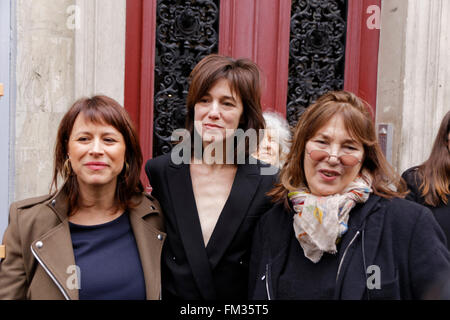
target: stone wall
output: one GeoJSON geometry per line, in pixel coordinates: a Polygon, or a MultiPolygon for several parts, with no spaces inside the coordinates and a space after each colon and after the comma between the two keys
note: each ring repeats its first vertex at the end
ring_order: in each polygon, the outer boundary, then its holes
{"type": "Polygon", "coordinates": [[[15,177],[14,181],[15,189],[14,200],[48,193],[52,174],[52,157],[56,132],[60,119],[74,98],[74,31],[67,28],[66,23],[67,18],[66,9],[75,2],[71,0],[54,1],[40,0],[18,0],[16,7],[16,36],[17,40],[16,75],[15,134],[14,150],[15,154],[15,177]]]}
{"type": "Polygon", "coordinates": [[[14,184],[14,201],[48,193],[52,176],[54,143],[60,119],[73,102],[79,97],[99,93],[109,95],[123,104],[124,80],[126,0],[60,0],[56,1],[40,0],[18,0],[16,7],[16,34],[17,39],[16,76],[16,102],[14,119],[15,127],[14,150],[15,165],[14,184]]]}
{"type": "Polygon", "coordinates": [[[391,123],[394,128],[392,158],[392,164],[401,172],[414,165],[418,165],[428,158],[435,137],[441,121],[446,112],[450,109],[450,88],[447,84],[450,80],[450,44],[449,40],[450,32],[450,2],[446,0],[432,0],[428,1],[414,0],[382,0],[382,7],[377,100],[377,123],[391,123]]]}

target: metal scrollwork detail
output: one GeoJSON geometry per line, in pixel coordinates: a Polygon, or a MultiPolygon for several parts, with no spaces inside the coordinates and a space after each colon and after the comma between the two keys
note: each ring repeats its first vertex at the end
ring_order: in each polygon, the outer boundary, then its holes
{"type": "Polygon", "coordinates": [[[291,10],[291,23],[289,72],[288,87],[287,119],[291,125],[295,126],[299,117],[304,110],[320,96],[328,91],[342,89],[344,84],[344,74],[347,4],[347,0],[293,0],[291,10]]]}
{"type": "Polygon", "coordinates": [[[218,42],[219,0],[158,0],[157,4],[156,33],[155,85],[154,108],[154,131],[153,156],[155,156],[169,152],[172,147],[170,140],[172,133],[175,129],[186,127],[184,122],[186,113],[185,101],[188,90],[188,77],[191,71],[202,58],[211,53],[217,52],[218,42]]]}

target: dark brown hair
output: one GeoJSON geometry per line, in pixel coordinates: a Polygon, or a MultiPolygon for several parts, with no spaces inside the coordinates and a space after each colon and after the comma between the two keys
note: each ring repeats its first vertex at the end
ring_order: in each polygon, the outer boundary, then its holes
{"type": "Polygon", "coordinates": [[[350,92],[344,91],[328,92],[322,96],[303,113],[296,126],[289,155],[280,173],[280,183],[268,193],[276,201],[284,201],[287,205],[287,193],[307,185],[304,169],[305,145],[331,118],[337,115],[341,115],[346,129],[352,137],[363,144],[364,150],[364,157],[361,169],[366,169],[373,176],[372,187],[373,192],[381,197],[391,198],[396,196],[405,197],[406,184],[387,161],[378,144],[374,126],[368,104],[350,92]]]}
{"type": "Polygon", "coordinates": [[[64,164],[68,157],[68,143],[76,118],[81,114],[89,121],[96,124],[104,124],[111,125],[121,133],[124,139],[126,148],[125,153],[125,163],[128,163],[128,170],[124,167],[118,177],[115,197],[117,205],[125,209],[133,207],[137,204],[131,202],[132,197],[143,192],[143,188],[140,178],[140,172],[143,160],[142,154],[137,135],[132,122],[126,110],[117,102],[113,99],[106,96],[97,95],[90,98],[82,98],[76,101],[65,114],[60,123],[57,134],[56,141],[54,159],[54,169],[53,178],[50,191],[57,188],[57,180],[59,175],[66,180],[62,189],[68,196],[69,200],[69,212],[74,213],[79,207],[77,202],[79,193],[79,186],[77,181],[77,177],[73,174],[66,176],[64,169],[64,164]]]}
{"type": "MultiPolygon", "coordinates": [[[[264,119],[262,114],[261,101],[261,89],[259,68],[255,63],[248,59],[237,59],[215,54],[211,54],[202,59],[194,68],[190,75],[190,85],[186,104],[187,108],[186,127],[189,130],[192,140],[195,134],[194,123],[194,117],[195,105],[216,83],[219,79],[226,79],[230,86],[232,93],[240,97],[243,104],[243,112],[239,127],[245,131],[248,129],[255,129],[259,136],[259,130],[265,127],[264,119]]],[[[250,153],[247,145],[246,150],[246,154],[250,153]]]]}
{"type": "Polygon", "coordinates": [[[448,196],[450,193],[449,187],[450,181],[450,151],[448,147],[448,135],[450,131],[450,111],[447,112],[442,121],[433,145],[430,156],[423,164],[418,167],[418,172],[419,176],[422,181],[420,188],[425,204],[435,207],[439,205],[441,201],[446,204],[448,203],[448,196]]]}

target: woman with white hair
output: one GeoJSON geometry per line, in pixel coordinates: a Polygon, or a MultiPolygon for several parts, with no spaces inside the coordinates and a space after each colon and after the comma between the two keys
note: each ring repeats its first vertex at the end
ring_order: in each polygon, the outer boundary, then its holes
{"type": "Polygon", "coordinates": [[[282,167],[290,148],[291,131],[287,120],[278,113],[274,112],[264,112],[263,114],[266,125],[264,132],[264,137],[259,146],[258,150],[252,155],[256,158],[277,167],[282,167]]]}

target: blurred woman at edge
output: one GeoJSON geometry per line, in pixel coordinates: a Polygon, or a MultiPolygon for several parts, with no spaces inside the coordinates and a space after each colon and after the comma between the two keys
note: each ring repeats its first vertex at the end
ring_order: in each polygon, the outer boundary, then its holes
{"type": "Polygon", "coordinates": [[[411,200],[426,206],[431,210],[447,237],[447,246],[450,250],[450,203],[449,199],[450,195],[450,112],[449,110],[443,118],[432,148],[429,158],[423,164],[408,169],[402,175],[406,182],[410,192],[405,198],[411,200]]]}

